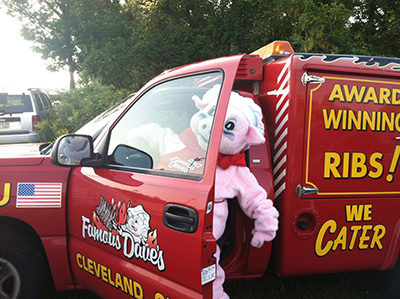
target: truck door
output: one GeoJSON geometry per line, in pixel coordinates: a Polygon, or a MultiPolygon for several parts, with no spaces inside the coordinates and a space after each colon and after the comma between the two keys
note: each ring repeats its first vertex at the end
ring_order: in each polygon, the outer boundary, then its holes
{"type": "Polygon", "coordinates": [[[158,84],[154,84],[138,95],[135,100],[97,145],[98,151],[106,155],[104,164],[100,167],[81,167],[74,170],[70,180],[68,215],[70,231],[69,240],[72,270],[77,281],[103,297],[119,298],[125,295],[130,298],[211,298],[212,288],[216,268],[214,255],[216,248],[216,242],[212,235],[212,218],[215,166],[226,108],[240,56],[219,64],[219,68],[208,65],[208,69],[189,74],[167,79],[158,84]],[[213,105],[202,105],[203,95],[215,85],[219,86],[220,94],[213,105]],[[194,135],[194,120],[207,119],[199,129],[204,131],[194,135]]]}
{"type": "Polygon", "coordinates": [[[344,68],[330,72],[314,69],[310,66],[306,73],[314,82],[307,85],[303,180],[296,193],[301,200],[298,213],[294,218],[294,231],[299,242],[311,247],[302,246],[311,254],[309,272],[344,271],[366,269],[386,269],[396,258],[397,253],[393,254],[392,247],[396,239],[395,227],[398,222],[398,198],[400,191],[398,165],[400,151],[399,134],[399,80],[380,70],[351,70],[344,68]]]}
{"type": "Polygon", "coordinates": [[[327,74],[309,71],[309,73],[323,79],[324,83],[308,85],[307,97],[307,120],[305,185],[319,189],[313,196],[324,197],[334,196],[345,197],[364,197],[383,196],[400,194],[399,185],[395,183],[396,169],[399,160],[400,146],[398,139],[400,129],[398,111],[400,88],[398,79],[371,77],[349,74],[327,74]]]}

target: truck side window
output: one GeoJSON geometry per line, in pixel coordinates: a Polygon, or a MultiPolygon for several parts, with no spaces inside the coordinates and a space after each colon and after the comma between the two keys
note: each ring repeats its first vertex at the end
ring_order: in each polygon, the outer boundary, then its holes
{"type": "Polygon", "coordinates": [[[184,173],[203,174],[209,139],[214,118],[217,97],[209,106],[202,103],[203,95],[215,85],[222,85],[222,72],[214,72],[175,79],[159,84],[140,97],[112,129],[108,153],[109,164],[119,166],[153,169],[184,173]],[[198,129],[201,121],[202,130],[198,129]]]}

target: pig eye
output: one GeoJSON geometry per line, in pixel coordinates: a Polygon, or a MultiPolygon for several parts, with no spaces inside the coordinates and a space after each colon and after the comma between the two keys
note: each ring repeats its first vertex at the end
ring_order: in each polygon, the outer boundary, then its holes
{"type": "Polygon", "coordinates": [[[235,130],[236,125],[236,121],[234,120],[228,120],[225,124],[225,129],[231,131],[235,130]]]}

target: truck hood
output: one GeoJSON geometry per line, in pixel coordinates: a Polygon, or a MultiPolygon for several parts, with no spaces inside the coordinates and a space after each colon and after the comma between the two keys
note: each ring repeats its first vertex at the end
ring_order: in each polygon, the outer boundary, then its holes
{"type": "Polygon", "coordinates": [[[43,144],[33,143],[27,144],[14,144],[0,145],[0,167],[5,166],[33,166],[40,165],[43,161],[46,156],[40,154],[40,150],[43,146],[43,144]]]}

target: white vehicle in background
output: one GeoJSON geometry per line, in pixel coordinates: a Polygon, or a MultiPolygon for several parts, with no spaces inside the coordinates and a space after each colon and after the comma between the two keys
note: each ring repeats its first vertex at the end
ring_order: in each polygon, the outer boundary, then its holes
{"type": "Polygon", "coordinates": [[[47,94],[41,90],[37,89],[30,89],[21,93],[14,93],[0,92],[0,144],[38,142],[39,140],[38,136],[39,122],[47,118],[50,110],[52,109],[52,104],[47,94]]]}

